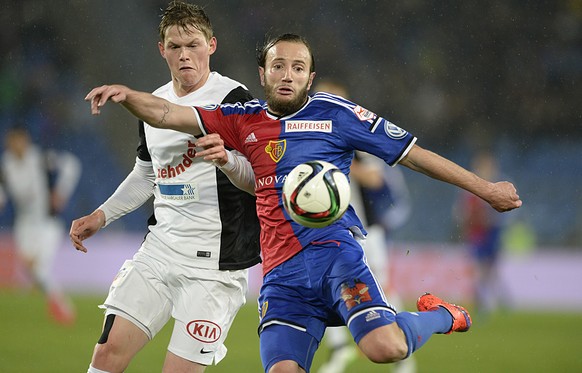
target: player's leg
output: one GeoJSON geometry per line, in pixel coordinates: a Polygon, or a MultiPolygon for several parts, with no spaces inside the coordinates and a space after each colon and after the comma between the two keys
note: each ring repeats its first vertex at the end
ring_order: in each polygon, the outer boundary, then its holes
{"type": "Polygon", "coordinates": [[[131,321],[121,315],[109,314],[105,318],[102,334],[94,349],[89,372],[92,373],[92,369],[98,369],[98,371],[108,372],[112,373],[117,372],[123,372],[127,367],[134,356],[146,345],[149,340],[148,335],[139,327],[135,324],[135,320],[131,321]]]}
{"type": "Polygon", "coordinates": [[[106,372],[121,372],[125,370],[137,352],[141,350],[161,329],[171,317],[171,294],[162,280],[164,274],[157,271],[158,264],[138,252],[132,260],[127,260],[119,271],[110,288],[108,296],[104,303],[106,310],[106,315],[102,334],[94,350],[91,367],[106,372]]]}
{"type": "Polygon", "coordinates": [[[42,220],[38,219],[38,221],[32,222],[16,222],[14,228],[14,235],[19,257],[32,281],[45,295],[50,292],[56,287],[52,275],[52,264],[61,238],[63,237],[59,235],[58,225],[51,219],[46,219],[42,220]]]}
{"type": "Polygon", "coordinates": [[[363,335],[359,340],[355,337],[358,345],[364,354],[372,361],[382,363],[398,361],[409,356],[425,344],[433,334],[449,334],[454,331],[461,332],[467,331],[471,325],[471,318],[464,308],[447,302],[426,293],[419,300],[417,306],[420,312],[400,312],[393,317],[394,322],[374,329],[374,325],[365,325],[362,316],[357,316],[349,321],[351,325],[350,330],[357,335],[363,335]],[[405,343],[404,349],[401,342],[405,343]]]}
{"type": "Polygon", "coordinates": [[[421,310],[429,312],[403,312],[396,314],[393,307],[387,303],[383,292],[376,279],[363,259],[362,249],[356,239],[340,239],[341,249],[329,277],[329,285],[333,292],[338,305],[337,310],[343,317],[362,352],[372,361],[382,363],[396,362],[405,358],[422,346],[432,334],[450,332],[452,327],[453,319],[450,309],[457,310],[457,308],[446,308],[446,302],[439,300],[444,304],[421,310]]]}
{"type": "Polygon", "coordinates": [[[248,270],[228,271],[222,271],[207,269],[196,269],[180,267],[182,272],[177,272],[171,275],[170,281],[173,285],[171,290],[174,295],[174,303],[173,314],[175,321],[174,328],[162,372],[198,373],[203,372],[207,365],[217,364],[225,357],[227,350],[224,344],[226,338],[237,313],[246,301],[245,296],[248,286],[248,270]]]}
{"type": "MultiPolygon", "coordinates": [[[[379,225],[366,226],[368,233],[366,237],[365,244],[363,245],[367,261],[374,275],[385,291],[386,297],[395,310],[403,310],[403,303],[397,291],[391,282],[390,275],[390,270],[391,266],[389,254],[392,243],[387,241],[385,229],[379,225]]],[[[392,370],[395,373],[415,373],[417,369],[414,356],[410,355],[409,357],[403,360],[396,362],[392,370]]]]}
{"type": "Polygon", "coordinates": [[[60,324],[69,325],[74,323],[76,316],[75,309],[71,301],[60,288],[54,279],[53,270],[53,264],[57,251],[65,233],[62,222],[54,218],[47,218],[36,223],[19,223],[15,225],[15,237],[20,259],[23,263],[31,279],[36,287],[46,296],[48,312],[53,319],[60,324]]]}
{"type": "Polygon", "coordinates": [[[260,333],[260,344],[261,356],[265,372],[270,373],[304,373],[310,369],[313,357],[319,344],[316,338],[307,333],[305,329],[298,329],[295,325],[274,323],[264,327],[260,333]]]}
{"type": "MultiPolygon", "coordinates": [[[[320,292],[317,283],[321,281],[323,270],[328,266],[317,259],[306,256],[306,250],[303,250],[287,261],[274,268],[264,277],[259,298],[259,313],[261,320],[259,328],[260,344],[260,353],[264,371],[270,373],[281,372],[290,373],[305,372],[310,370],[314,355],[323,337],[330,310],[320,292]]],[[[320,254],[326,250],[318,250],[320,254]]]]}

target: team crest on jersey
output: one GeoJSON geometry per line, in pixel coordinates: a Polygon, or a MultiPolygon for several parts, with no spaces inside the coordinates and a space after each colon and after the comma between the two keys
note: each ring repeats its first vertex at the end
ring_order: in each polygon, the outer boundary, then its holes
{"type": "Polygon", "coordinates": [[[344,301],[348,311],[354,307],[364,302],[372,301],[372,299],[369,293],[369,286],[358,279],[355,279],[352,285],[345,281],[341,286],[341,294],[343,301],[344,301]]]}
{"type": "Polygon", "coordinates": [[[354,107],[353,111],[360,121],[365,121],[372,122],[377,116],[376,114],[358,105],[354,107]]]}
{"type": "Polygon", "coordinates": [[[405,137],[407,133],[408,132],[387,120],[385,120],[384,129],[386,134],[391,138],[395,139],[399,139],[405,137]]]}
{"type": "Polygon", "coordinates": [[[274,162],[279,162],[282,158],[286,150],[286,139],[282,139],[284,140],[270,140],[268,144],[265,148],[265,150],[269,155],[274,162]]]}

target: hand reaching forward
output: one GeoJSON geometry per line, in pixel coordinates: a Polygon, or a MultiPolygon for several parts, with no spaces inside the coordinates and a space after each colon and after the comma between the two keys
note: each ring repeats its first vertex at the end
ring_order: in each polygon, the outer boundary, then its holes
{"type": "Polygon", "coordinates": [[[108,100],[110,100],[116,103],[120,103],[125,101],[130,90],[128,87],[121,85],[104,85],[93,89],[89,92],[85,98],[85,101],[90,101],[91,111],[92,115],[100,115],[100,108],[105,105],[108,100]]]}
{"type": "Polygon", "coordinates": [[[88,249],[84,246],[82,241],[92,236],[104,226],[105,222],[105,217],[104,212],[98,209],[91,214],[80,218],[73,221],[70,230],[69,235],[72,243],[76,250],[86,253],[88,249]]]}

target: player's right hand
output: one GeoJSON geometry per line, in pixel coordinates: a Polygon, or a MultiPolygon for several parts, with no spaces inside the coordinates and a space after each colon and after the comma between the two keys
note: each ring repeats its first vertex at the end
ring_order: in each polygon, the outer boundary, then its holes
{"type": "Polygon", "coordinates": [[[521,207],[522,201],[519,196],[517,192],[516,188],[511,182],[505,181],[500,182],[492,183],[492,190],[489,195],[487,202],[496,210],[499,212],[506,212],[521,207]]]}
{"type": "Polygon", "coordinates": [[[105,225],[105,216],[102,210],[97,209],[91,214],[77,219],[72,222],[69,235],[71,241],[76,250],[86,253],[88,249],[83,244],[83,240],[84,240],[92,236],[105,225]]]}
{"type": "Polygon", "coordinates": [[[94,116],[100,114],[100,108],[105,105],[108,100],[118,103],[124,102],[130,89],[128,87],[121,85],[103,85],[95,88],[90,91],[85,98],[85,101],[90,101],[91,112],[94,116]]]}

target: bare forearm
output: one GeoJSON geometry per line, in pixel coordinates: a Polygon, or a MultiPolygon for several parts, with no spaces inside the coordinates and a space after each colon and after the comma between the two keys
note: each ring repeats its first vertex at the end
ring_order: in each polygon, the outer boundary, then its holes
{"type": "Polygon", "coordinates": [[[135,116],[143,120],[154,127],[166,129],[171,129],[196,135],[201,134],[196,115],[191,107],[177,105],[148,93],[133,90],[125,86],[119,85],[107,85],[95,88],[86,96],[85,100],[90,101],[92,114],[96,115],[100,113],[101,108],[109,101],[122,104],[125,108],[135,116]]]}
{"type": "Polygon", "coordinates": [[[407,157],[400,163],[415,171],[422,173],[432,178],[455,185],[479,196],[483,197],[484,191],[490,183],[480,178],[471,172],[435,153],[415,145],[407,157]]]}
{"type": "Polygon", "coordinates": [[[196,135],[201,134],[192,108],[174,104],[164,99],[155,96],[148,93],[130,90],[127,95],[125,101],[120,103],[135,116],[143,120],[153,127],[167,129],[171,129],[196,135]]]}
{"type": "Polygon", "coordinates": [[[415,171],[420,172],[435,179],[455,185],[472,193],[489,203],[492,207],[498,211],[508,211],[520,207],[522,203],[513,184],[505,181],[497,182],[493,182],[486,180],[467,170],[453,162],[444,158],[439,155],[415,145],[404,159],[399,163],[415,171]]]}

